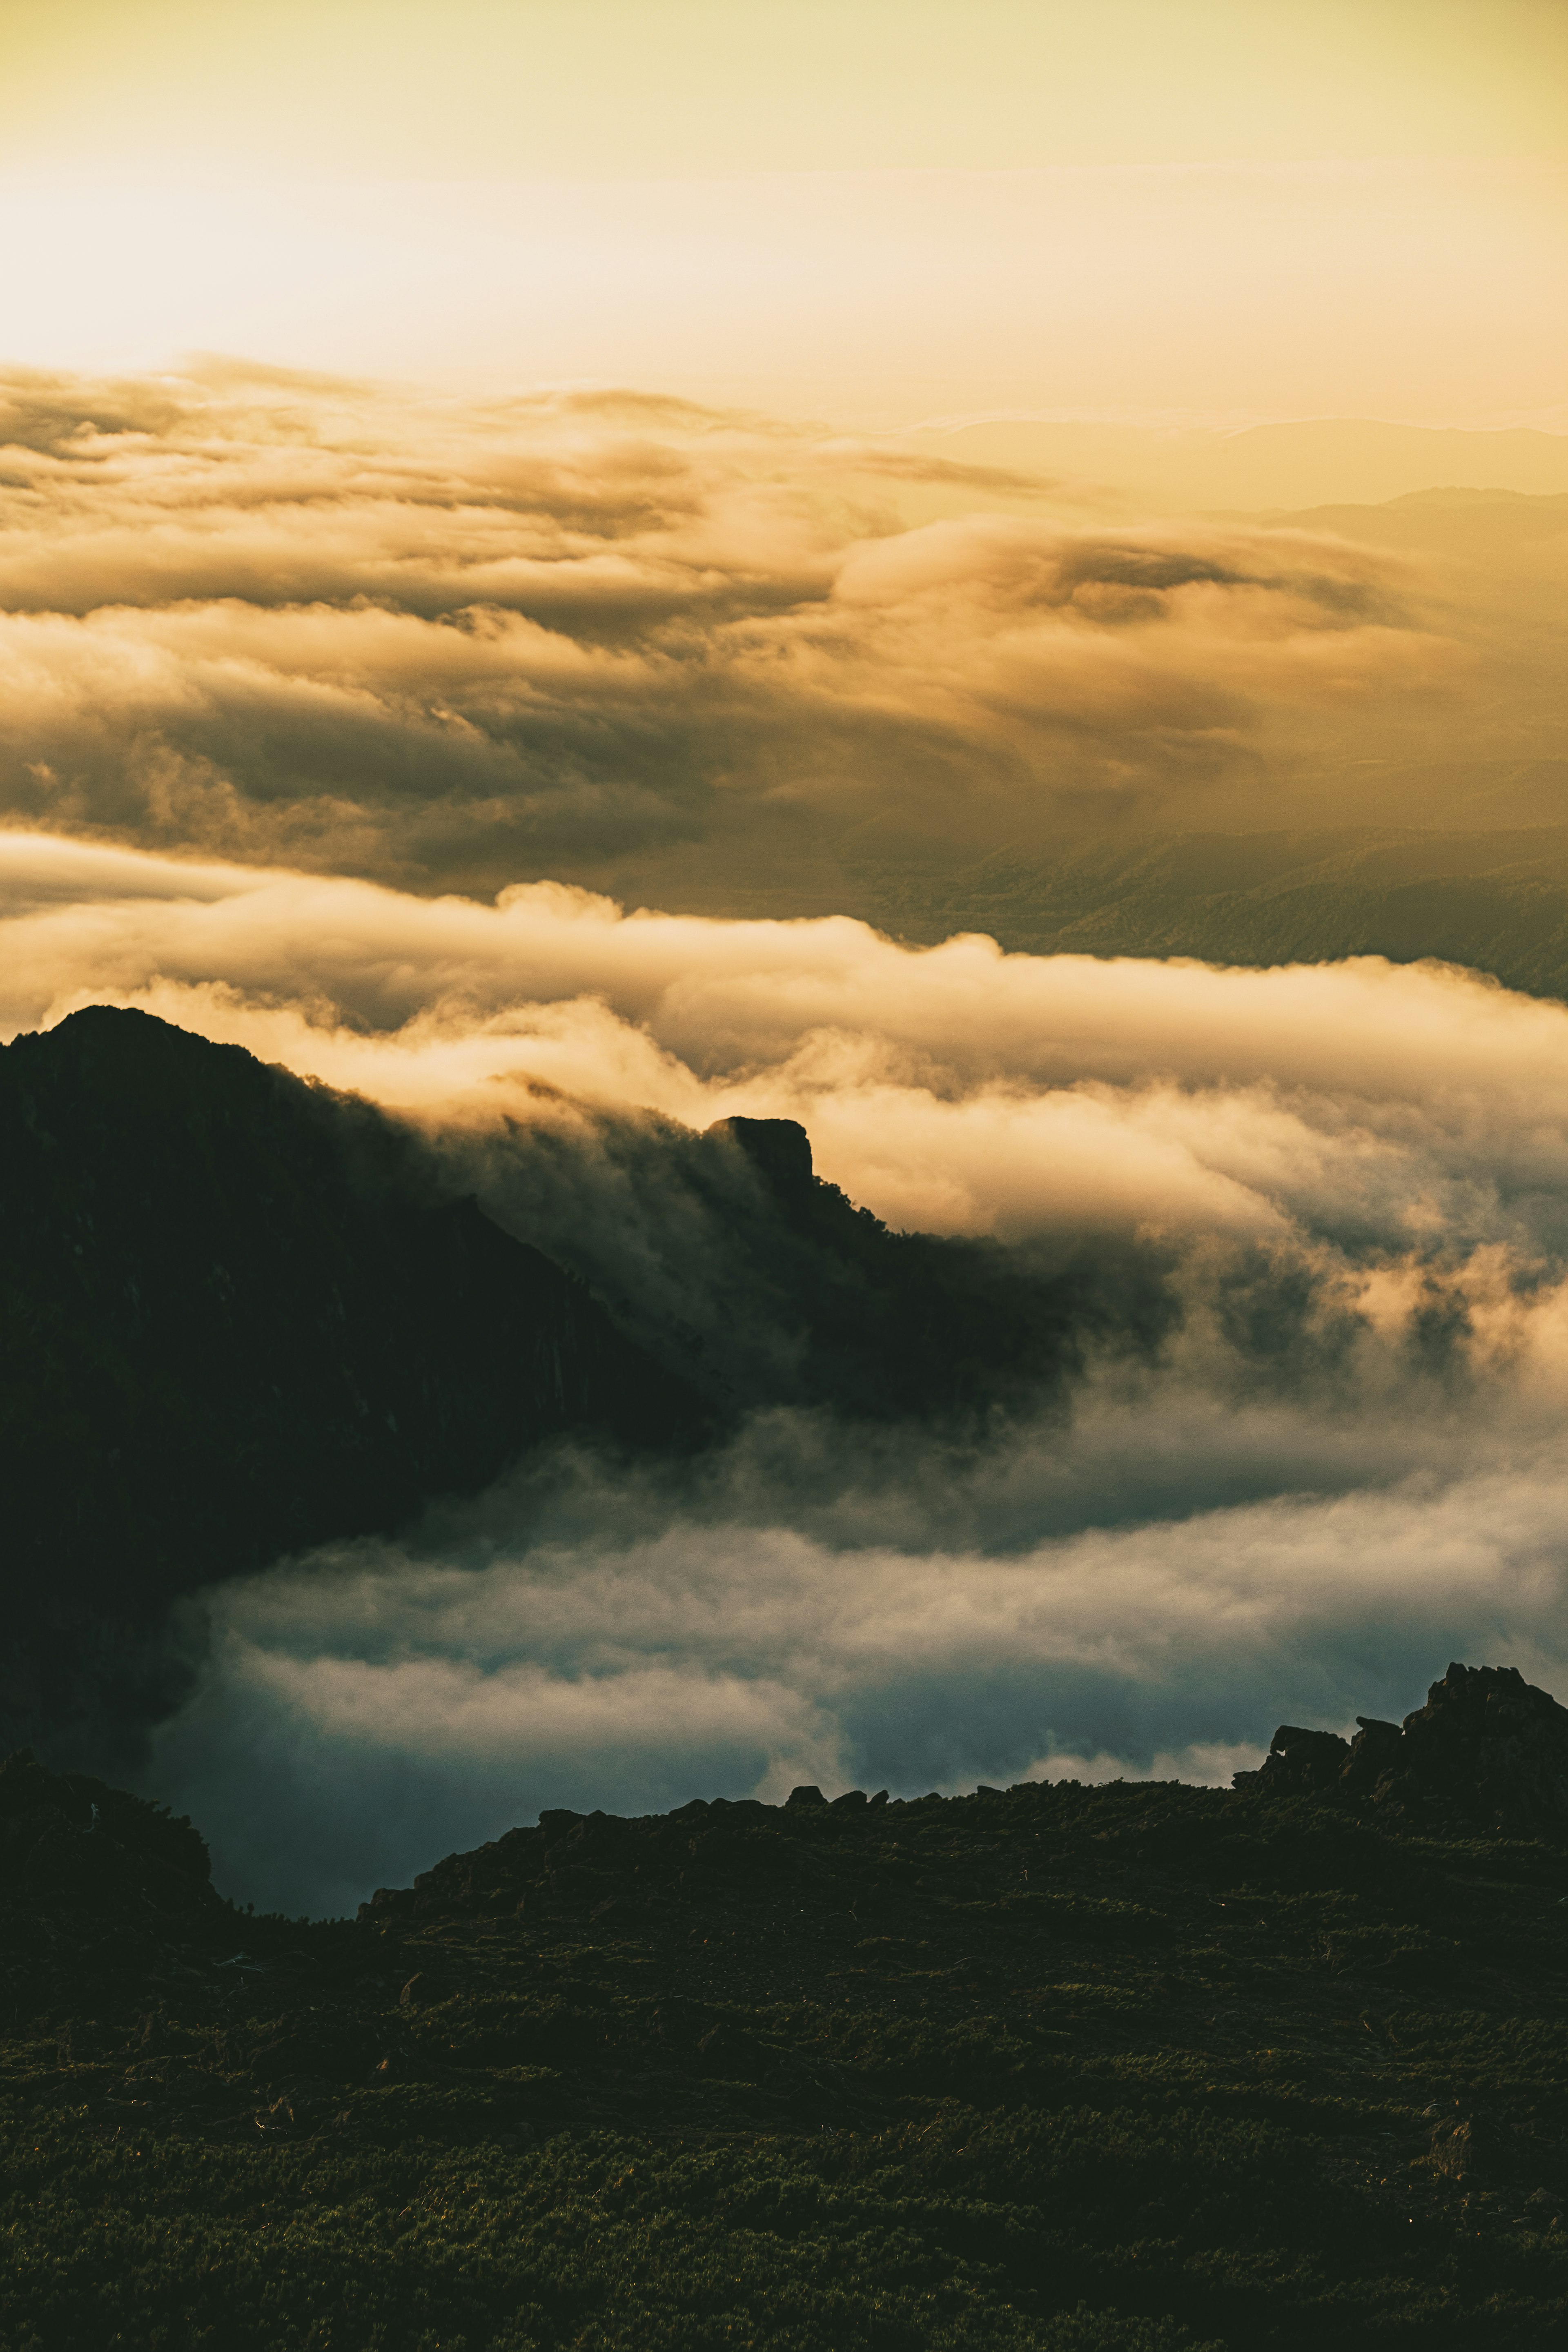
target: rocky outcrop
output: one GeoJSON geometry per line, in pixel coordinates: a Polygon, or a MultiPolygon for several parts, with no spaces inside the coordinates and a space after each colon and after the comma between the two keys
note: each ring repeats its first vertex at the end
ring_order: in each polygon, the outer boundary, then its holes
{"type": "Polygon", "coordinates": [[[682,1381],[624,1335],[582,1281],[499,1227],[451,1188],[418,1139],[375,1110],[136,1011],[93,1006],[0,1049],[0,1482],[6,1496],[7,1608],[0,1631],[0,1741],[45,1744],[71,1727],[70,1759],[121,1767],[115,1729],[152,1720],[181,1694],[183,1660],[156,1636],[176,1596],[334,1538],[388,1529],[437,1495],[483,1486],[531,1443],[568,1431],[665,1445],[701,1429],[706,1413],[682,1381]]]}
{"type": "Polygon", "coordinates": [[[98,1914],[124,1921],[153,1916],[184,1921],[226,1910],[211,1885],[208,1848],[190,1822],[89,1776],[52,1772],[25,1748],[0,1761],[0,1909],[9,1918],[31,1909],[49,1915],[98,1914]]]}
{"type": "Polygon", "coordinates": [[[815,1179],[811,1143],[805,1129],[798,1122],[783,1118],[760,1119],[735,1115],[707,1129],[706,1137],[711,1143],[733,1145],[742,1152],[766,1186],[775,1193],[800,1198],[808,1194],[815,1179]]]}
{"type": "Polygon", "coordinates": [[[1490,1830],[1523,1834],[1568,1833],[1568,1711],[1549,1694],[1525,1682],[1517,1669],[1453,1664],[1430,1688],[1426,1705],[1397,1724],[1360,1716],[1353,1741],[1332,1733],[1286,1725],[1278,1728],[1262,1769],[1236,1776],[1236,1787],[1266,1794],[1328,1797],[1372,1806],[1390,1819],[1438,1814],[1490,1830]]]}

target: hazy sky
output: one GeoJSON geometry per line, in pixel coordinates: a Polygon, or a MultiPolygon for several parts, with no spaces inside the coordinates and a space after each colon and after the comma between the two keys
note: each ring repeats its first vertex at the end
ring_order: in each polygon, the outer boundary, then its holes
{"type": "Polygon", "coordinates": [[[223,348],[291,364],[490,382],[612,378],[882,422],[992,407],[1237,418],[1350,413],[1431,421],[1562,421],[1567,334],[1568,13],[1552,0],[1114,0],[1089,10],[1063,0],[331,0],[196,6],[181,0],[6,0],[0,6],[0,221],[6,357],[45,364],[157,366],[186,348],[223,348]]]}
{"type": "Polygon", "coordinates": [[[662,177],[822,170],[1012,170],[1061,164],[1194,163],[1325,156],[1523,156],[1562,149],[1568,24],[1556,0],[1101,0],[1090,8],[1062,0],[5,0],[6,68],[0,118],[12,155],[48,165],[115,164],[158,176],[189,168],[422,179],[477,176],[662,177]]]}

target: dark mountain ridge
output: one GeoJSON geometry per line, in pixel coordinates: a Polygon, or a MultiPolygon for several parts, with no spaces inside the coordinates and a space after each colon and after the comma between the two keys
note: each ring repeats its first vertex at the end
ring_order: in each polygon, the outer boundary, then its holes
{"type": "Polygon", "coordinates": [[[525,1132],[502,1140],[509,1208],[487,1191],[484,1157],[428,1141],[373,1107],[134,1011],[93,1006],[0,1049],[0,1466],[9,1513],[0,1654],[0,1738],[42,1744],[57,1760],[128,1767],[142,1732],[187,1690],[193,1663],[166,1628],[180,1596],[338,1538],[394,1531],[442,1496],[477,1492],[530,1449],[557,1439],[682,1459],[752,1412],[781,1405],[881,1422],[915,1419],[973,1430],[1065,1398],[1091,1343],[1151,1350],[1175,1319],[1158,1254],[1098,1249],[1047,1265],[989,1243],[892,1232],[814,1173],[809,1139],[794,1122],[731,1118],[702,1135],[644,1120],[533,1183],[552,1147],[525,1132]],[[615,1150],[628,1155],[602,1193],[589,1181],[615,1150]]]}
{"type": "MultiPolygon", "coordinates": [[[[744,1306],[740,1329],[712,1327],[694,1355],[680,1354],[635,1296],[616,1300],[619,1315],[651,1351],[663,1346],[720,1408],[739,1412],[784,1402],[868,1421],[920,1420],[969,1427],[1064,1396],[1093,1345],[1151,1352],[1176,1320],[1162,1251],[1100,1237],[1056,1259],[984,1239],[894,1231],[814,1172],[810,1138],[795,1121],[734,1117],[675,1144],[662,1181],[700,1204],[730,1301],[744,1306]],[[743,1187],[728,1181],[737,1160],[752,1181],[743,1187]]],[[[595,1289],[612,1295],[613,1269],[595,1262],[593,1235],[586,1241],[595,1289]]]]}
{"type": "Polygon", "coordinates": [[[373,1109],[136,1012],[93,1007],[0,1051],[0,1473],[7,1500],[7,1562],[0,1711],[15,1737],[89,1719],[96,1737],[154,1706],[175,1662],[141,1644],[179,1594],[337,1536],[391,1528],[435,1494],[482,1486],[528,1444],[568,1429],[653,1444],[689,1441],[704,1423],[699,1400],[622,1334],[580,1281],[444,1190],[439,1170],[411,1136],[373,1109]]]}
{"type": "Polygon", "coordinates": [[[1568,1711],[1502,1670],[1452,1666],[1415,1716],[1423,1817],[1352,1789],[1305,1795],[1271,1769],[1231,1791],[1166,1784],[1035,1785],[901,1801],[798,1789],[784,1806],[700,1801],[642,1821],[557,1811],[366,1905],[356,1924],[250,1918],[214,1894],[197,1832],[138,1800],[18,1755],[0,1769],[0,2213],[9,2267],[0,2343],[68,2352],[223,2345],[238,2352],[1245,2352],[1432,2344],[1468,2352],[1538,2352],[1568,2325],[1568,1807],[1542,1810],[1541,1742],[1560,1752],[1568,1711]]]}

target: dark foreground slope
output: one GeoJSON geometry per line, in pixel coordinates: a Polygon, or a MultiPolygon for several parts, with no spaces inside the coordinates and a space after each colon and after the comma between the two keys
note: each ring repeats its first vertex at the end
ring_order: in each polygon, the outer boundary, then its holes
{"type": "Polygon", "coordinates": [[[127,1799],[16,1762],[0,1773],[0,2120],[6,2153],[5,2347],[311,2352],[637,2352],[744,2346],[817,2352],[1193,2352],[1193,2347],[1437,2346],[1536,2352],[1568,2326],[1568,1858],[1560,1824],[1523,1836],[1360,1794],[1027,1786],[952,1801],[700,1804],[646,1822],[552,1813],[331,1927],[242,1918],[210,1895],[198,1840],[127,1799]]]}
{"type": "Polygon", "coordinates": [[[5,1619],[0,1626],[0,1727],[32,1735],[91,1712],[100,1735],[150,1704],[142,1678],[165,1671],[136,1644],[178,1593],[334,1536],[391,1528],[430,1496],[487,1483],[529,1443],[567,1428],[660,1444],[698,1422],[696,1402],[622,1335],[579,1280],[491,1223],[471,1202],[445,1195],[414,1140],[373,1110],[136,1012],[94,1007],[0,1051],[0,1486],[5,1496],[5,1619]]]}

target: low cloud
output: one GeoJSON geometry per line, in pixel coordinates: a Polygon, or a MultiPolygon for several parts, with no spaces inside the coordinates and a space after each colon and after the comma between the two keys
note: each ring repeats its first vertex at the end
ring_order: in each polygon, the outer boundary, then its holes
{"type": "Polygon", "coordinates": [[[259,1902],[331,1911],[554,1803],[643,1811],[705,1795],[858,1784],[906,1794],[1043,1774],[1226,1773],[1254,1758],[1279,1722],[1405,1712],[1453,1656],[1516,1665],[1548,1687],[1565,1683],[1563,1417],[1568,1392],[1568,1012],[1452,970],[1360,961],[1263,971],[1002,955],[983,938],[910,950],[848,919],[777,923],[637,913],[560,884],[523,887],[493,907],[331,877],[0,832],[0,1017],[8,1032],[49,1023],[84,1001],[133,1003],[372,1098],[415,1124],[496,1218],[575,1265],[640,1328],[747,1329],[752,1294],[695,1170],[700,1129],[734,1113],[801,1118],[823,1174],[892,1223],[984,1239],[1023,1271],[1087,1263],[1109,1290],[1159,1302],[1132,1347],[1110,1312],[1091,1328],[1066,1391],[963,1428],[853,1424],[825,1410],[760,1409],[708,1456],[636,1468],[561,1450],[389,1541],[342,1547],[205,1595],[185,1632],[206,1663],[191,1704],[157,1732],[147,1784],[212,1833],[224,1886],[259,1902]]]}
{"type": "MultiPolygon", "coordinates": [[[[798,1118],[811,1131],[819,1171],[894,1225],[1017,1240],[1073,1231],[1152,1231],[1326,1246],[1366,1280],[1389,1255],[1438,1281],[1463,1260],[1474,1271],[1474,1311],[1504,1333],[1515,1283],[1563,1249],[1568,1150],[1568,1012],[1442,967],[1392,967],[1376,959],[1259,971],[1068,957],[1004,956],[984,938],[910,951],[847,919],[751,924],[637,913],[552,884],[507,893],[500,907],[414,898],[363,883],[142,856],[39,836],[0,833],[0,1020],[8,1031],[45,1024],[89,1000],[132,1003],[458,1135],[504,1215],[509,1166],[499,1139],[552,1137],[610,1166],[609,1135],[702,1126],[732,1114],[798,1118]]],[[[527,1198],[526,1150],[510,1163],[527,1198]]]]}
{"type": "MultiPolygon", "coordinates": [[[[1219,1780],[1255,1762],[1282,1717],[1347,1728],[1355,1714],[1406,1712],[1453,1655],[1518,1664],[1550,1687],[1564,1666],[1564,1481],[1550,1453],[1508,1457],[1461,1441],[1447,1463],[1337,1496],[1292,1495],[1121,1527],[1087,1527],[1010,1550],[919,1549],[853,1538],[876,1494],[846,1487],[839,1527],[808,1537],[783,1521],[787,1495],[753,1486],[751,1518],[706,1519],[567,1476],[556,1493],[503,1491],[421,1545],[351,1547],[212,1596],[208,1680],[195,1705],[159,1734],[152,1786],[195,1808],[216,1840],[221,1881],[244,1895],[293,1908],[335,1909],[557,1802],[637,1812],[717,1793],[780,1799],[799,1780],[916,1792],[1032,1777],[1182,1776],[1219,1780]],[[588,1510],[601,1526],[569,1541],[550,1530],[552,1512],[588,1510]],[[256,1803],[257,1764],[266,1764],[268,1803],[256,1803]]],[[[1073,1450],[1056,1431],[1017,1440],[1018,1454],[1073,1450]]]]}

